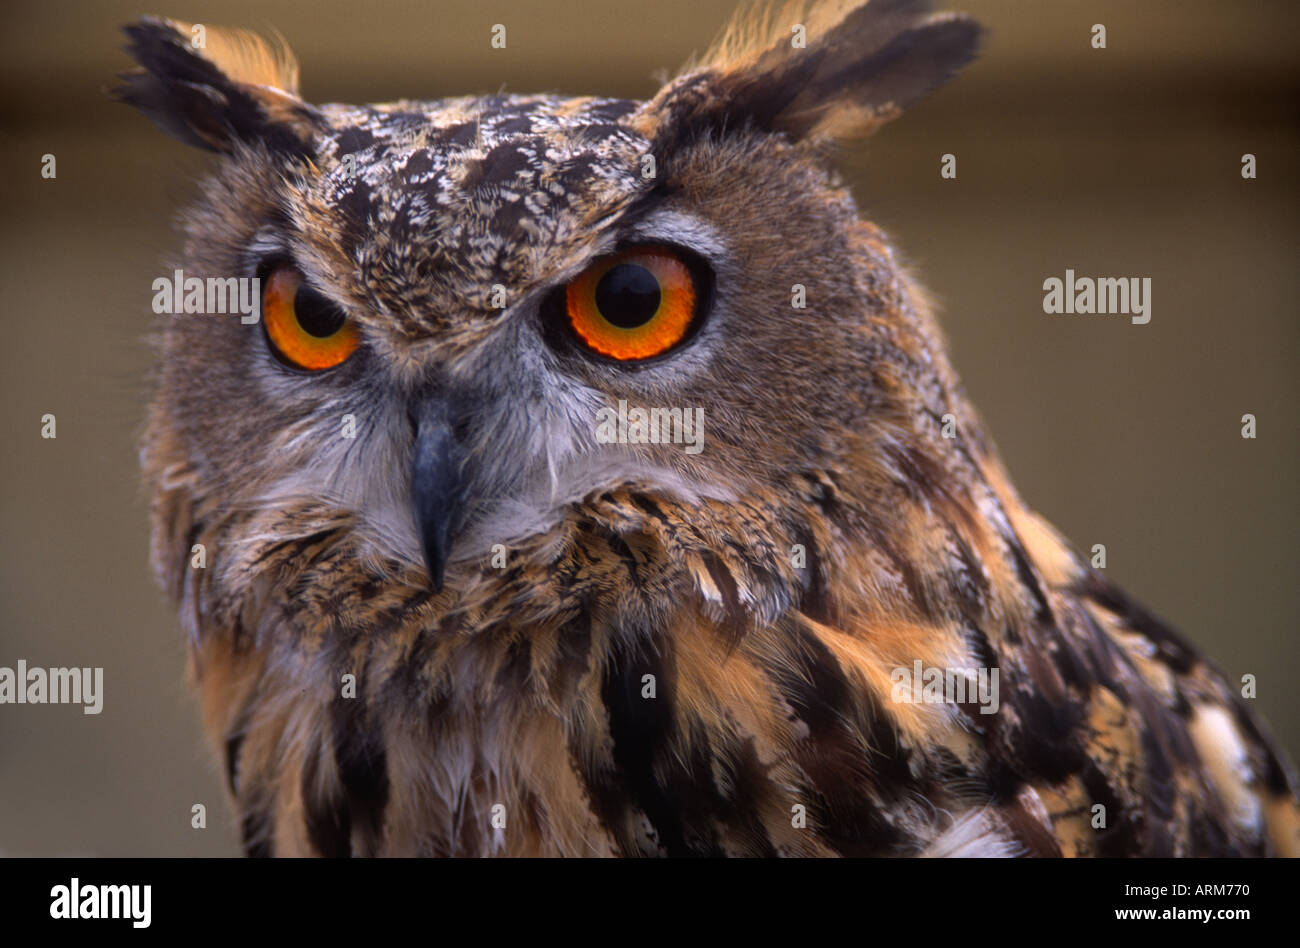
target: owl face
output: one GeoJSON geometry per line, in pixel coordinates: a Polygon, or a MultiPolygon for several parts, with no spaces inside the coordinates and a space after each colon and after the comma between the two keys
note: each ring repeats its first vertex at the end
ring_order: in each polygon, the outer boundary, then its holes
{"type": "Polygon", "coordinates": [[[585,499],[627,484],[684,505],[745,503],[863,448],[875,428],[905,410],[878,377],[880,352],[907,334],[936,374],[945,370],[915,295],[874,228],[862,222],[825,160],[825,144],[833,134],[867,131],[943,78],[973,53],[974,27],[959,18],[920,19],[903,49],[872,50],[872,29],[850,18],[809,49],[761,36],[682,76],[649,101],[500,96],[362,107],[307,105],[281,55],[245,34],[223,34],[199,52],[185,47],[186,25],[152,20],[130,30],[143,71],[129,78],[123,94],[180,137],[224,153],[222,163],[187,221],[186,276],[259,279],[261,321],[175,317],[167,329],[160,408],[212,495],[270,530],[291,510],[300,534],[313,525],[346,523],[353,556],[386,573],[421,572],[439,589],[446,571],[481,569],[492,549],[551,531],[585,499]],[[612,421],[654,412],[661,425],[652,432],[612,421]],[[873,55],[881,62],[852,83],[843,69],[873,55]],[[196,84],[219,93],[188,102],[196,84]]]}

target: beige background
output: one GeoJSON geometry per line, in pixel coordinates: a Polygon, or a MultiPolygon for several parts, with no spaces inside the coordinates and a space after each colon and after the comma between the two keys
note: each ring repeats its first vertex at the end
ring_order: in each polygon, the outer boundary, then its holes
{"type": "MultiPolygon", "coordinates": [[[[886,227],[941,301],[956,360],[1024,495],[1082,549],[1105,542],[1113,577],[1214,655],[1231,675],[1257,674],[1260,706],[1293,754],[1298,750],[1297,631],[1297,213],[1300,4],[1280,2],[1059,2],[953,2],[992,29],[981,62],[843,162],[865,214],[886,227]],[[1044,316],[1041,282],[1070,268],[1087,275],[1152,277],[1151,324],[1044,316]],[[1259,416],[1259,440],[1242,441],[1238,418],[1247,410],[1259,416]],[[1088,33],[1093,22],[1107,25],[1109,49],[1092,50],[1088,33]],[[958,180],[939,179],[939,155],[958,155],[958,180]],[[1259,180],[1240,178],[1242,153],[1258,155],[1259,180]]],[[[112,0],[79,6],[56,2],[6,3],[0,72],[3,316],[0,374],[0,664],[104,666],[106,700],[97,718],[68,706],[0,706],[0,854],[233,854],[236,850],[217,767],[201,740],[182,678],[184,641],[147,568],[146,512],[135,464],[147,371],[150,285],[174,239],[171,220],[211,158],[165,139],[142,118],[102,95],[114,72],[128,65],[115,27],[146,9],[112,0]],[[42,413],[58,414],[58,440],[39,438],[42,413]],[[209,829],[189,829],[192,804],[208,805],[209,829]],[[57,155],[58,179],[40,179],[42,154],[57,155]]],[[[621,0],[278,3],[180,3],[154,11],[199,22],[280,29],[300,55],[305,95],[317,101],[436,97],[474,92],[550,90],[645,97],[657,88],[652,76],[706,45],[731,9],[730,0],[621,0]],[[507,24],[508,49],[489,49],[489,28],[507,24]]]]}

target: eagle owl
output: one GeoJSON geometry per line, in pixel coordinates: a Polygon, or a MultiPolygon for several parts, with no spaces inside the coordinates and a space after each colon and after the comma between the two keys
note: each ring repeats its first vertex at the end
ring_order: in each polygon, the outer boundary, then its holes
{"type": "Polygon", "coordinates": [[[184,280],[251,281],[256,319],[209,314],[168,317],[142,456],[152,498],[152,562],[190,637],[190,676],[224,769],[249,855],[1257,855],[1296,852],[1300,837],[1293,771],[1235,687],[1187,642],[1094,570],[1020,500],[947,358],[931,307],[878,228],[863,220],[830,163],[835,143],[870,133],[974,57],[979,26],[916,0],[861,0],[744,14],[705,55],[646,101],[510,94],[359,106],[307,103],[289,50],[249,34],[149,17],[125,28],[136,62],[117,92],[173,136],[221,155],[185,220],[184,280]]]}

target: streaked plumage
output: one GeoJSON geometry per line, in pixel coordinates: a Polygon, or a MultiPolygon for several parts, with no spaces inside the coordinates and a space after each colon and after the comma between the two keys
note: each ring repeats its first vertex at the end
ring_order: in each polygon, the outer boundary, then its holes
{"type": "Polygon", "coordinates": [[[299,98],[291,58],[247,34],[223,34],[204,51],[189,47],[187,25],[149,19],[127,28],[141,69],[121,91],[174,135],[224,154],[187,221],[186,272],[248,275],[259,257],[284,253],[362,329],[359,357],[314,378],[285,371],[239,320],[171,318],[143,458],[153,495],[154,569],[179,604],[206,726],[221,748],[249,854],[398,855],[1194,855],[1296,853],[1300,829],[1291,770],[1231,683],[1176,634],[1112,586],[1020,501],[950,366],[926,298],[829,169],[827,143],[872,131],[971,59],[976,25],[909,0],[772,10],[759,27],[736,30],[648,102],[510,95],[365,107],[309,105],[299,98]],[[575,359],[548,347],[542,314],[550,294],[618,241],[682,244],[712,266],[714,310],[690,344],[644,367],[575,359]],[[410,477],[424,406],[434,401],[454,419],[464,452],[441,590],[410,477]],[[615,401],[707,408],[707,449],[595,443],[592,417],[615,401]],[[1000,669],[1000,710],[895,701],[891,671],[924,667],[1000,669]],[[341,416],[357,417],[356,439],[338,437],[341,416]],[[807,26],[807,48],[790,45],[792,23],[807,26]],[[793,285],[807,287],[807,309],[790,308],[793,285]],[[195,543],[209,551],[206,569],[190,565],[195,543]]]}

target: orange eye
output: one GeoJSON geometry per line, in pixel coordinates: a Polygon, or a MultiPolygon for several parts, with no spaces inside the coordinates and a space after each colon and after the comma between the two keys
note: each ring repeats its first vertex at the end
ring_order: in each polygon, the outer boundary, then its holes
{"type": "Polygon", "coordinates": [[[305,283],[302,273],[294,267],[282,265],[271,271],[264,280],[262,313],[265,330],[274,351],[287,364],[304,370],[319,371],[340,365],[356,350],[360,341],[359,332],[341,309],[305,283]]]}
{"type": "Polygon", "coordinates": [[[568,321],[577,335],[593,352],[618,360],[638,360],[660,355],[683,341],[696,318],[700,295],[691,267],[675,252],[665,247],[634,247],[598,261],[566,286],[565,297],[568,321]]]}

